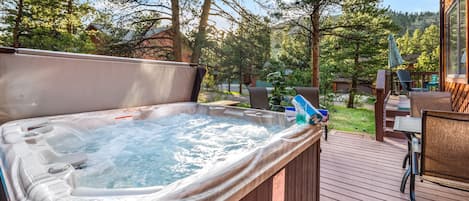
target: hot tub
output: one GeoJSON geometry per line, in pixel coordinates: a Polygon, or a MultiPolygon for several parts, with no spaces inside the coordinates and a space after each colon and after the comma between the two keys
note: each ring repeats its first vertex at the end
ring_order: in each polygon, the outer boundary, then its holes
{"type": "Polygon", "coordinates": [[[24,49],[0,48],[0,143],[1,171],[0,200],[23,200],[46,201],[65,200],[226,200],[261,201],[265,200],[304,201],[319,200],[319,149],[320,127],[308,126],[298,126],[286,121],[283,113],[196,104],[205,68],[188,63],[147,60],[24,49]]]}
{"type": "MultiPolygon", "coordinates": [[[[175,103],[152,106],[19,120],[6,123],[0,127],[2,139],[1,150],[3,162],[2,168],[10,200],[185,200],[241,200],[257,187],[270,184],[270,197],[276,193],[272,185],[273,177],[286,166],[297,166],[306,161],[296,164],[290,163],[311,149],[317,155],[320,127],[298,126],[286,121],[284,114],[280,113],[230,107],[210,106],[193,103],[175,103]]],[[[292,179],[286,172],[282,184],[288,190],[287,180],[292,179]]],[[[312,164],[294,168],[296,172],[309,168],[312,164]]],[[[317,157],[308,159],[317,164],[317,157]]],[[[309,174],[316,174],[317,170],[310,170],[309,174]]],[[[298,185],[290,188],[301,189],[298,185]]],[[[308,186],[311,192],[314,186],[308,186]]]]}

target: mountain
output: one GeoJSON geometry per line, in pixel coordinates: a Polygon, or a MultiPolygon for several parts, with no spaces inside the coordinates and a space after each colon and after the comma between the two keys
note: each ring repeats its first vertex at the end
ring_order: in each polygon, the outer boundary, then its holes
{"type": "Polygon", "coordinates": [[[414,30],[418,29],[423,30],[429,26],[433,24],[439,26],[439,23],[440,19],[439,12],[426,12],[412,13],[406,12],[390,11],[389,14],[390,15],[392,20],[401,28],[399,32],[399,35],[403,35],[408,29],[409,33],[413,33],[414,30]]]}

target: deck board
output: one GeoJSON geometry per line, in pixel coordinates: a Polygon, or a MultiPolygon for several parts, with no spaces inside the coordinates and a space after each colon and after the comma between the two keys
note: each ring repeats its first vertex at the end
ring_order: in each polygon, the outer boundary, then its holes
{"type": "MultiPolygon", "coordinates": [[[[408,200],[408,189],[405,194],[399,191],[400,180],[405,170],[401,168],[403,158],[406,152],[405,140],[397,139],[385,138],[385,142],[381,143],[374,140],[366,136],[349,134],[341,132],[331,132],[327,141],[322,141],[321,165],[320,176],[321,185],[320,188],[321,200],[408,200]]],[[[425,181],[422,184],[417,178],[416,192],[417,200],[431,200],[435,201],[446,200],[469,201],[469,192],[444,187],[425,181]]]]}

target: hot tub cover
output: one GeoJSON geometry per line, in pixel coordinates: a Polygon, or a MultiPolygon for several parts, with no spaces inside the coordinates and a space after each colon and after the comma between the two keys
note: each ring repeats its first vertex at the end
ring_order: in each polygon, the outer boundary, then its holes
{"type": "Polygon", "coordinates": [[[0,53],[0,124],[12,120],[36,117],[67,114],[151,105],[179,102],[187,102],[194,101],[192,96],[196,96],[199,90],[193,90],[196,85],[198,69],[189,63],[160,61],[104,56],[79,54],[26,49],[18,49],[9,53],[0,53]]]}

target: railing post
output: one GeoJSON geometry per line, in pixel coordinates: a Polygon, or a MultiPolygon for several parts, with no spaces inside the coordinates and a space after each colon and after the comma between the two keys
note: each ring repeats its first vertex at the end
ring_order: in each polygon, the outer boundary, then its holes
{"type": "Polygon", "coordinates": [[[384,141],[384,132],[385,110],[386,86],[386,71],[384,70],[379,70],[377,75],[376,86],[376,92],[375,113],[375,118],[376,140],[378,141],[384,141]]]}

